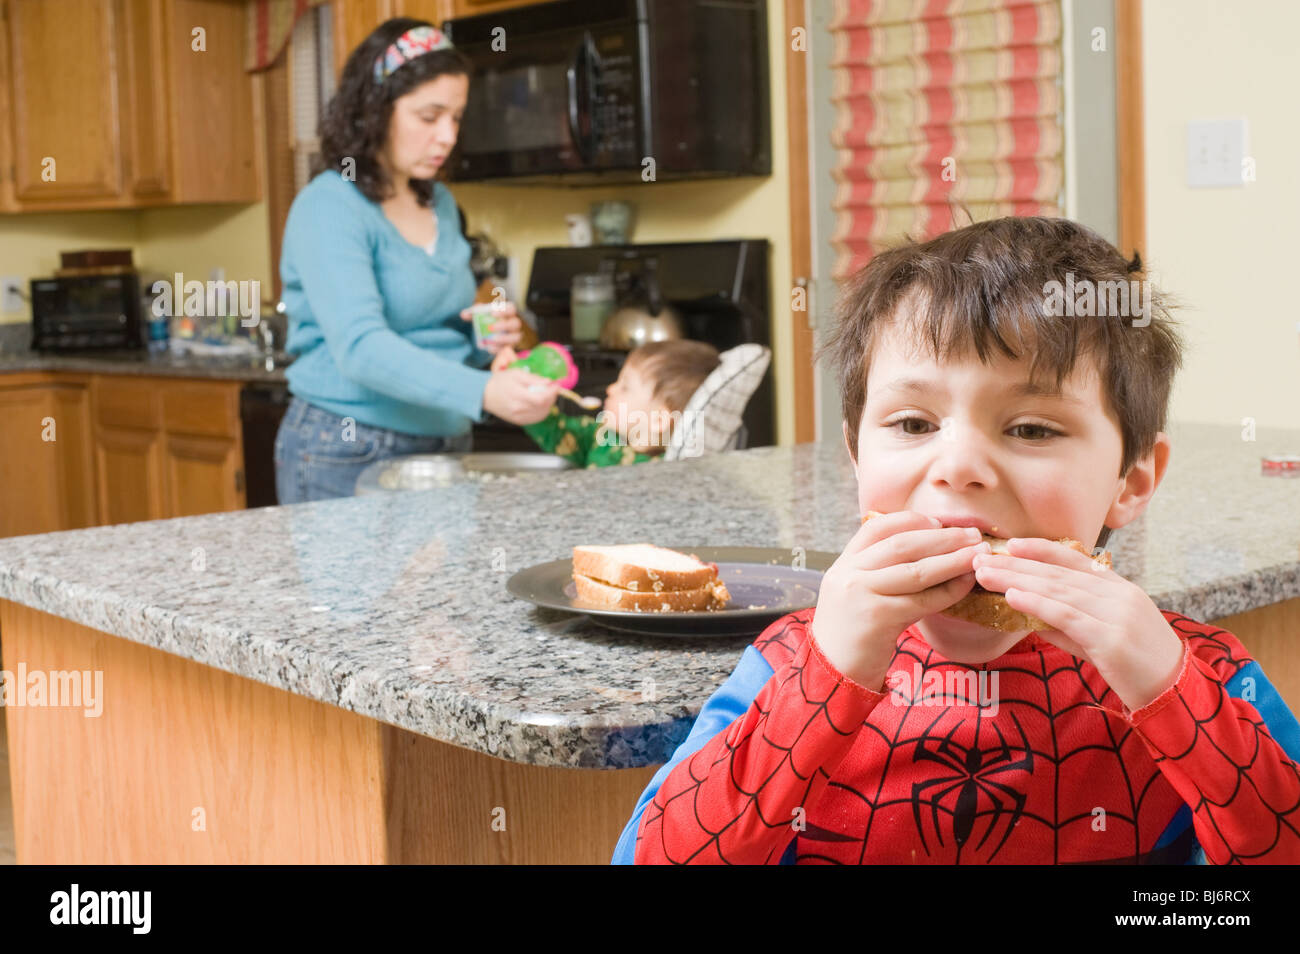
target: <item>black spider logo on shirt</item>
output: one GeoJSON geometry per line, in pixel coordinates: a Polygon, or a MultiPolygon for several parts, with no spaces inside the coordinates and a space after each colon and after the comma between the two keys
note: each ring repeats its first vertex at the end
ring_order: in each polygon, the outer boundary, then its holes
{"type": "Polygon", "coordinates": [[[951,770],[951,774],[914,783],[912,789],[912,803],[914,818],[924,848],[928,852],[921,806],[929,807],[930,822],[941,847],[944,843],[939,817],[941,811],[952,816],[952,833],[960,850],[971,836],[977,817],[991,816],[987,828],[974,849],[980,850],[1006,815],[1006,828],[989,858],[996,856],[1023,814],[1027,796],[1012,786],[991,777],[1006,772],[1032,772],[1034,760],[1032,748],[1015,714],[1010,714],[1020,738],[1017,746],[1010,745],[998,724],[991,725],[999,743],[987,748],[967,747],[953,741],[953,735],[962,724],[958,720],[943,738],[931,736],[930,732],[942,718],[942,713],[916,741],[913,761],[934,761],[951,770]],[[989,808],[979,809],[981,795],[991,804],[989,808]],[[951,797],[952,805],[944,804],[951,797]]]}

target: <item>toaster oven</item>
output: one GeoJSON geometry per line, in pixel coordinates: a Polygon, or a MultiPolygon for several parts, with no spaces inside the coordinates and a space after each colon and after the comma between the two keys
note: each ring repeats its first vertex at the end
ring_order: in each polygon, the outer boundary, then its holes
{"type": "Polygon", "coordinates": [[[73,276],[33,279],[30,283],[32,318],[32,349],[39,351],[61,351],[91,349],[145,349],[147,345],[143,332],[138,275],[132,272],[107,275],[73,276]]]}

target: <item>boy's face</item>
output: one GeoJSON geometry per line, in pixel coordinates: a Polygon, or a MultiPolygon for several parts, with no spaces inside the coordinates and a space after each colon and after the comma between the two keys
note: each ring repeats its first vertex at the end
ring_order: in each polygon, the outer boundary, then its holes
{"type": "Polygon", "coordinates": [[[604,407],[608,422],[635,447],[647,447],[667,444],[671,424],[666,404],[653,398],[654,382],[632,362],[625,362],[616,381],[608,386],[604,407]]]}
{"type": "MultiPolygon", "coordinates": [[[[1162,477],[1168,459],[1169,439],[1161,432],[1152,453],[1120,478],[1122,442],[1119,424],[1105,401],[1094,362],[1082,357],[1063,384],[1061,396],[1017,394],[1016,387],[1028,384],[1029,360],[1012,361],[998,352],[986,366],[973,354],[940,365],[928,356],[910,356],[897,321],[882,337],[869,369],[868,392],[856,444],[855,466],[860,512],[913,510],[951,524],[976,526],[999,537],[1070,537],[1093,547],[1104,525],[1119,528],[1139,517],[1162,477]]],[[[949,658],[968,663],[997,658],[1026,634],[1005,633],[935,614],[916,624],[933,648],[949,658]]]]}

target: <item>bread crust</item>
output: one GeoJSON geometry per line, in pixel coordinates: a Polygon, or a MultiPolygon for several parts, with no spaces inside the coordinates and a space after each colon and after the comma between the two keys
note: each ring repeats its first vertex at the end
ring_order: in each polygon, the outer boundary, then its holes
{"type": "MultiPolygon", "coordinates": [[[[949,607],[940,611],[940,615],[963,620],[1000,631],[1011,632],[1026,630],[1034,631],[1052,629],[1045,621],[1012,608],[1002,593],[987,590],[977,584],[966,596],[949,607]]],[[[1056,541],[1091,558],[1098,564],[1108,569],[1112,568],[1111,554],[1105,550],[1094,556],[1084,544],[1071,538],[1057,538],[1056,541]]],[[[1007,554],[1006,539],[983,533],[983,540],[989,543],[993,552],[1007,554]]],[[[863,524],[873,517],[885,515],[877,511],[869,511],[862,519],[863,524]]]]}
{"type": "Polygon", "coordinates": [[[699,588],[657,591],[637,591],[612,586],[575,572],[574,577],[578,600],[598,607],[643,612],[684,612],[722,609],[731,598],[722,580],[713,580],[699,588]]]}
{"type": "Polygon", "coordinates": [[[1022,630],[1043,630],[1053,628],[1043,621],[1012,608],[1002,594],[978,588],[969,593],[956,603],[946,609],[940,611],[940,615],[963,620],[1000,631],[1011,632],[1022,630]]]}
{"type": "MultiPolygon", "coordinates": [[[[639,592],[659,592],[700,589],[717,578],[716,567],[705,563],[696,569],[681,571],[651,569],[621,560],[613,555],[596,551],[584,546],[573,547],[573,568],[575,575],[581,575],[621,588],[639,592]]],[[[654,546],[648,543],[641,546],[654,546]]]]}

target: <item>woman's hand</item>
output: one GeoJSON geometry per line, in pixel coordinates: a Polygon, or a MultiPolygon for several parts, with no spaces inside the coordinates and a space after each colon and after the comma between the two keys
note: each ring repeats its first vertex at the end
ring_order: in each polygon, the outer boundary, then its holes
{"type": "Polygon", "coordinates": [[[545,418],[557,397],[558,383],[520,368],[494,369],[485,388],[483,398],[483,408],[501,419],[520,426],[536,423],[545,418]]]}
{"type": "MultiPolygon", "coordinates": [[[[492,336],[484,341],[484,350],[496,355],[502,348],[517,345],[522,339],[522,325],[515,306],[512,302],[506,301],[497,303],[490,303],[496,317],[491,326],[492,336]]],[[[472,320],[472,308],[460,311],[460,316],[465,320],[472,320]]]]}

